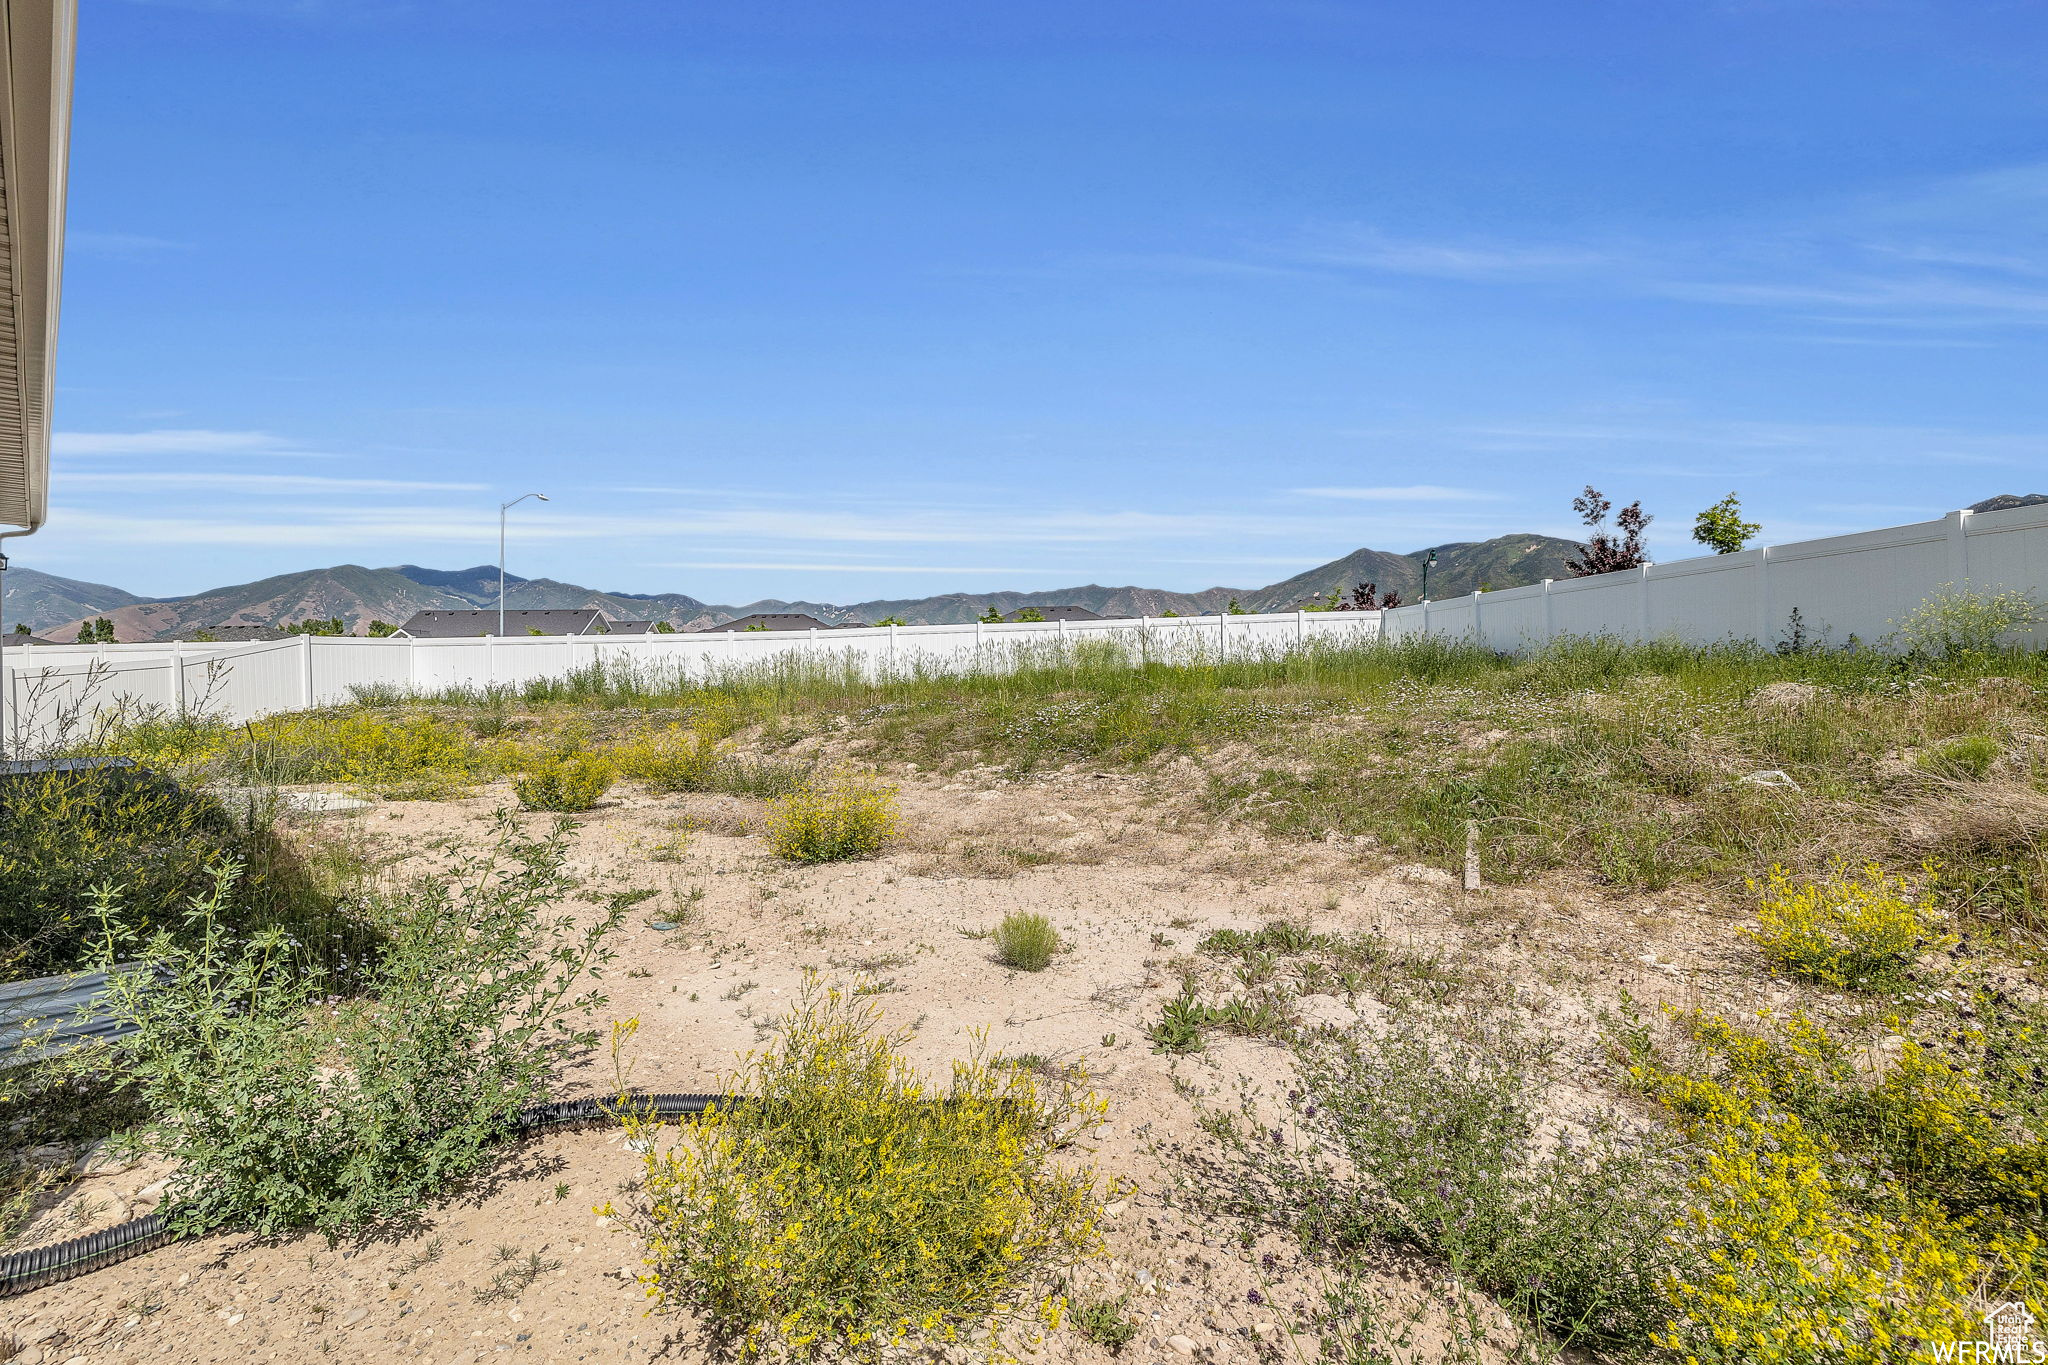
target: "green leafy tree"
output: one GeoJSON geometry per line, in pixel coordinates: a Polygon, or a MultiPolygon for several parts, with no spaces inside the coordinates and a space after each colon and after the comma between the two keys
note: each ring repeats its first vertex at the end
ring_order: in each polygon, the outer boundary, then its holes
{"type": "Polygon", "coordinates": [[[1732,493],[1698,513],[1692,535],[1695,541],[1712,548],[1719,554],[1730,554],[1742,550],[1748,541],[1761,531],[1760,524],[1743,520],[1737,494],[1732,493]]]}
{"type": "Polygon", "coordinates": [[[989,624],[1002,623],[1005,618],[997,607],[992,604],[976,619],[981,622],[989,624]]]}
{"type": "Polygon", "coordinates": [[[653,626],[653,633],[670,634],[676,633],[675,627],[667,621],[656,621],[653,626]]]}
{"type": "Polygon", "coordinates": [[[1043,622],[1047,619],[1042,611],[1034,607],[1026,607],[1016,613],[1015,620],[1019,622],[1043,622]]]}
{"type": "Polygon", "coordinates": [[[367,627],[367,636],[375,638],[382,638],[394,635],[400,627],[381,620],[372,620],[367,627]]]}
{"type": "Polygon", "coordinates": [[[1227,608],[1227,613],[1231,615],[1239,615],[1248,614],[1246,610],[1242,607],[1237,599],[1233,597],[1228,603],[1227,608]]]}
{"type": "Polygon", "coordinates": [[[14,635],[26,636],[31,633],[29,627],[24,623],[17,623],[13,630],[14,635]]]}
{"type": "Polygon", "coordinates": [[[307,618],[298,622],[285,624],[283,628],[285,635],[339,636],[351,633],[343,619],[339,617],[329,618],[307,618]]]}
{"type": "Polygon", "coordinates": [[[110,619],[102,616],[86,622],[81,626],[77,639],[78,643],[116,643],[116,638],[113,624],[110,619]]]}
{"type": "Polygon", "coordinates": [[[894,626],[905,626],[909,624],[905,619],[895,616],[891,616],[880,619],[872,624],[877,627],[894,626]]]}

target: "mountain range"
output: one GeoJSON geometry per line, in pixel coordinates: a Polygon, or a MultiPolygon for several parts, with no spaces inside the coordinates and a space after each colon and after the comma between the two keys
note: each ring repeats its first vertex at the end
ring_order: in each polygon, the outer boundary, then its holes
{"type": "MultiPolygon", "coordinates": [[[[1005,613],[1028,607],[1080,606],[1105,616],[1199,614],[1228,610],[1233,601],[1246,611],[1286,611],[1369,582],[1410,602],[1422,597],[1424,566],[1430,560],[1428,595],[1440,599],[1570,576],[1566,564],[1584,548],[1580,543],[1537,534],[1513,534],[1477,542],[1457,542],[1404,554],[1364,548],[1262,588],[1215,587],[1191,593],[1132,586],[1086,585],[1035,592],[958,593],[842,604],[768,599],[737,606],[710,604],[685,594],[606,592],[554,580],[506,576],[506,605],[511,608],[598,609],[614,619],[653,619],[687,632],[755,613],[803,613],[828,624],[896,618],[918,625],[970,622],[992,607],[1005,613]]],[[[24,624],[45,639],[74,640],[83,622],[105,616],[122,642],[185,638],[225,626],[275,626],[308,618],[340,618],[359,635],[375,620],[400,625],[417,610],[489,608],[496,605],[499,579],[495,565],[443,571],[409,564],[383,568],[343,565],[294,572],[180,597],[145,597],[108,585],[66,578],[22,566],[6,573],[0,630],[24,624]]],[[[1971,505],[1978,513],[2048,503],[2048,494],[1999,495],[1971,505]]]]}
{"type": "MultiPolygon", "coordinates": [[[[373,620],[401,624],[417,610],[488,608],[497,602],[498,572],[494,565],[443,571],[409,564],[375,569],[347,564],[290,573],[179,597],[149,598],[107,585],[78,581],[19,566],[7,572],[3,629],[23,623],[44,639],[71,640],[85,620],[108,618],[120,642],[187,638],[224,626],[273,626],[308,618],[341,618],[354,633],[365,633],[373,620]]],[[[803,612],[829,624],[894,617],[917,625],[968,622],[987,611],[1075,604],[1106,616],[1198,614],[1227,610],[1233,601],[1246,611],[1281,611],[1369,581],[1410,601],[1420,598],[1426,550],[1408,554],[1362,549],[1263,588],[1214,588],[1188,593],[1133,586],[1109,587],[1093,584],[1035,592],[958,593],[842,604],[769,599],[736,606],[707,603],[685,594],[606,592],[549,579],[506,576],[508,608],[598,608],[615,619],[655,619],[687,632],[757,612],[803,612]]],[[[1437,546],[1429,586],[1436,598],[1566,576],[1565,561],[1582,548],[1575,542],[1531,534],[1437,546]]]]}

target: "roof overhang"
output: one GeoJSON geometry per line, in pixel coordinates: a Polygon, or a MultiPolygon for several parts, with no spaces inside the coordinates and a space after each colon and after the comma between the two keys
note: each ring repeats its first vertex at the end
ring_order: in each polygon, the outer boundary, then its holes
{"type": "Polygon", "coordinates": [[[47,515],[52,374],[58,321],[77,0],[0,0],[0,203],[0,279],[7,287],[0,291],[0,534],[19,534],[39,528],[47,515]]]}

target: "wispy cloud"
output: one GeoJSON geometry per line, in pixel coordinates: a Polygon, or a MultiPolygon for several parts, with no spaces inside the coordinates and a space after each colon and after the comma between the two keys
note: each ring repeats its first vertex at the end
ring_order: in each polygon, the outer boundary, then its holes
{"type": "Polygon", "coordinates": [[[1501,495],[1479,490],[1432,485],[1374,487],[1311,487],[1288,490],[1296,495],[1323,498],[1384,502],[1497,501],[1501,495]]]}
{"type": "Polygon", "coordinates": [[[295,443],[268,432],[195,429],[156,429],[131,432],[55,432],[52,439],[52,453],[62,456],[309,454],[295,443]]]}
{"type": "MultiPolygon", "coordinates": [[[[2048,162],[1895,185],[1886,193],[1819,202],[1769,218],[1732,219],[1693,225],[1679,232],[1615,234],[1567,240],[1392,233],[1375,224],[1323,225],[1242,252],[1236,273],[1251,275],[1302,268],[1379,281],[1454,281],[1500,288],[1545,286],[1785,315],[1807,325],[1940,329],[2048,325],[2048,162]]],[[[1205,274],[1227,274],[1233,260],[1163,254],[1147,259],[1166,264],[1199,261],[1205,274]]]]}
{"type": "Polygon", "coordinates": [[[1055,576],[1070,577],[1088,572],[1071,568],[907,565],[889,565],[866,563],[838,563],[704,560],[650,562],[643,567],[652,568],[712,569],[721,570],[780,570],[837,573],[897,573],[954,575],[967,574],[986,574],[1020,576],[1055,576]]]}
{"type": "Polygon", "coordinates": [[[189,249],[189,244],[169,239],[144,234],[117,232],[73,231],[66,233],[65,246],[68,252],[124,261],[142,261],[189,249]]]}
{"type": "Polygon", "coordinates": [[[66,472],[59,477],[65,486],[92,486],[128,489],[195,489],[256,494],[287,494],[333,492],[434,491],[482,491],[490,485],[478,483],[217,472],[66,472]]]}
{"type": "Polygon", "coordinates": [[[1579,273],[1614,263],[1613,251],[1582,244],[1546,244],[1477,239],[1428,240],[1395,238],[1368,226],[1321,230],[1285,253],[1302,261],[1382,273],[1466,280],[1527,280],[1579,273]]]}

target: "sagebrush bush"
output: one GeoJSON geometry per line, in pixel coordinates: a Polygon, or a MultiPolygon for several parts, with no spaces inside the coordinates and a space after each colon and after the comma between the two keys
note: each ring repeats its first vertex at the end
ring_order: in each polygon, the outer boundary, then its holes
{"type": "Polygon", "coordinates": [[[529,811],[577,812],[591,809],[613,783],[613,768],[601,757],[571,757],[542,759],[530,771],[514,779],[514,789],[522,805],[529,811]]]}
{"type": "MultiPolygon", "coordinates": [[[[640,1203],[627,1219],[646,1240],[644,1284],[660,1308],[703,1311],[744,1359],[767,1352],[869,1358],[904,1340],[982,1342],[1034,1317],[1056,1326],[1065,1304],[1046,1282],[1051,1267],[1097,1253],[1100,1192],[1093,1170],[1056,1158],[1059,1148],[1103,1112],[1100,1100],[1028,1070],[994,1064],[982,1052],[955,1064],[949,1084],[927,1083],[899,1054],[908,1034],[883,1032],[873,1008],[811,982],[780,1025],[776,1040],[727,1084],[728,1102],[679,1131],[674,1147],[648,1153],[640,1203]]],[[[654,1125],[636,1120],[634,1136],[652,1140],[654,1125]]]]}
{"type": "Polygon", "coordinates": [[[769,845],[778,856],[794,861],[811,863],[873,857],[896,835],[899,823],[896,789],[870,776],[844,773],[800,788],[770,802],[767,817],[769,845]]]}
{"type": "MultiPolygon", "coordinates": [[[[1769,962],[1796,976],[1838,989],[1866,989],[1896,984],[1908,974],[1916,955],[1932,947],[1945,947],[1951,940],[1938,936],[1939,913],[1930,890],[1915,890],[1905,879],[1888,875],[1876,864],[1866,865],[1857,876],[1838,860],[1829,876],[1812,883],[1798,884],[1782,867],[1774,867],[1759,892],[1759,929],[1750,932],[1769,962]]],[[[1932,884],[1936,870],[1925,868],[1925,879],[1932,884]]]]}
{"type": "Polygon", "coordinates": [[[1061,938],[1048,918],[1038,913],[1020,911],[1007,915],[992,934],[998,958],[1006,965],[1023,971],[1038,972],[1048,967],[1062,946],[1061,938]]]}
{"type": "Polygon", "coordinates": [[[177,1164],[164,1210],[172,1226],[185,1232],[232,1227],[272,1234],[308,1227],[339,1235],[405,1215],[485,1166],[518,1110],[543,1098],[563,1057],[595,1040],[577,1021],[604,998],[586,985],[609,955],[604,942],[626,912],[616,907],[586,926],[552,911],[577,885],[563,870],[566,826],[536,841],[502,815],[493,846],[396,896],[385,906],[387,944],[377,958],[340,973],[305,968],[280,929],[240,939],[223,920],[240,872],[232,862],[216,866],[211,889],[194,896],[185,935],[147,931],[109,887],[98,896],[101,965],[138,956],[160,973],[116,977],[108,1009],[136,1030],[111,1046],[109,1063],[148,1104],[145,1145],[177,1164]]]}

